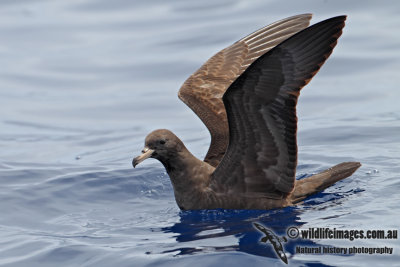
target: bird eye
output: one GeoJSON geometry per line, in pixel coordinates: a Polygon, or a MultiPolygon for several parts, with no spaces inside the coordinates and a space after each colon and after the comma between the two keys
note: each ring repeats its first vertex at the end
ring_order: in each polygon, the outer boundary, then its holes
{"type": "Polygon", "coordinates": [[[161,140],[158,142],[162,145],[164,145],[166,143],[165,140],[161,140]]]}

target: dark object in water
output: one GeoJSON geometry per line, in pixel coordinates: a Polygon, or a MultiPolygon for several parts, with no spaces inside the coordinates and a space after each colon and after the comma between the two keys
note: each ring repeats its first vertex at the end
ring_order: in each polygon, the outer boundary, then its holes
{"type": "Polygon", "coordinates": [[[300,91],[314,76],[332,52],[342,32],[346,16],[340,16],[329,19],[308,27],[311,15],[305,14],[292,17],[276,22],[253,33],[221,51],[208,60],[203,66],[186,80],[179,92],[179,97],[199,116],[211,133],[211,144],[204,161],[199,160],[188,151],[182,141],[171,132],[165,129],[153,131],[146,137],[145,146],[141,155],[133,159],[133,167],[149,157],[157,159],[165,166],[173,185],[175,198],[179,207],[184,210],[197,209],[269,209],[293,205],[314,194],[351,175],[362,165],[358,162],[348,162],[339,164],[319,174],[297,181],[295,175],[297,160],[297,126],[296,105],[300,91]]]}

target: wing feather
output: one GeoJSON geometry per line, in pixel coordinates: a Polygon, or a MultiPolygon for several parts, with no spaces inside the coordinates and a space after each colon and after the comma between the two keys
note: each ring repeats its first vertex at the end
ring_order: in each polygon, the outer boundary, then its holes
{"type": "Polygon", "coordinates": [[[249,197],[259,197],[282,198],[291,192],[294,186],[297,161],[297,142],[296,138],[297,126],[296,105],[301,88],[306,85],[317,72],[332,52],[342,31],[346,17],[340,16],[323,21],[308,28],[294,35],[265,54],[252,63],[242,75],[232,83],[223,97],[227,113],[230,137],[229,146],[223,159],[213,174],[211,188],[218,192],[243,194],[249,197]]]}
{"type": "Polygon", "coordinates": [[[204,160],[214,166],[217,166],[225,153],[229,140],[229,133],[228,122],[224,105],[222,100],[222,96],[235,79],[241,75],[251,63],[274,47],[294,34],[307,27],[311,18],[311,14],[301,14],[303,15],[294,16],[271,24],[245,37],[214,55],[198,70],[189,77],[182,86],[177,96],[192,109],[199,117],[207,127],[211,135],[211,145],[204,160]]]}

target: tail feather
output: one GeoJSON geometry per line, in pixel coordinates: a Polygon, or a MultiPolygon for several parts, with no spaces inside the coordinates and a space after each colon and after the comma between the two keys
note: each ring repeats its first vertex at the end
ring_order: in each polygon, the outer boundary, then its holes
{"type": "Polygon", "coordinates": [[[296,181],[294,190],[291,195],[292,203],[294,204],[299,202],[303,200],[307,197],[311,195],[319,192],[323,190],[337,182],[353,174],[362,164],[358,162],[345,162],[334,166],[320,173],[304,179],[296,181]]]}

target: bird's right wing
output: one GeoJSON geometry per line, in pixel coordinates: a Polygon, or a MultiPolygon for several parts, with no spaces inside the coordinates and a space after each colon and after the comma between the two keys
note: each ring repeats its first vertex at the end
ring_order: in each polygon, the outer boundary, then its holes
{"type": "Polygon", "coordinates": [[[213,56],[198,70],[189,77],[182,86],[178,94],[179,98],[191,108],[199,117],[207,127],[211,135],[211,145],[204,160],[216,168],[225,153],[229,139],[229,131],[225,108],[222,99],[222,97],[226,90],[237,77],[241,75],[252,62],[289,37],[307,27],[311,18],[311,14],[303,14],[281,20],[264,27],[229,46],[213,56]]]}

